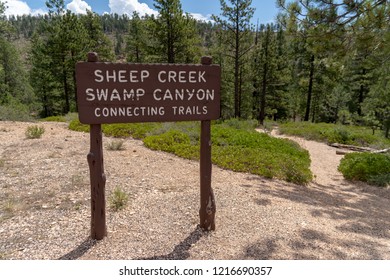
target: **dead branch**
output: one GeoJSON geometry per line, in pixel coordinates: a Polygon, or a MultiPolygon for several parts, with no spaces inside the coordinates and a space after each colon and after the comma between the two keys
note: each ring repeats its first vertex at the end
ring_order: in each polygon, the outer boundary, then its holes
{"type": "MultiPolygon", "coordinates": [[[[390,148],[379,150],[367,147],[362,147],[351,145],[342,144],[338,143],[331,143],[330,146],[341,149],[345,149],[358,152],[362,152],[379,153],[386,153],[390,151],[390,148]]],[[[336,154],[342,155],[348,153],[348,152],[340,150],[338,150],[337,149],[336,154]]]]}

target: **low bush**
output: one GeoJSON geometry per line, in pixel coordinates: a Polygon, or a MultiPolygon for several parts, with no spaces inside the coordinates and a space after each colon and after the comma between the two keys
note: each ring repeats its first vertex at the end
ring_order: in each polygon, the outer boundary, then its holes
{"type": "Polygon", "coordinates": [[[345,178],[349,180],[367,182],[374,185],[381,186],[386,186],[390,184],[390,154],[358,153],[349,153],[342,159],[338,168],[345,178]]]}
{"type": "MultiPolygon", "coordinates": [[[[295,142],[271,137],[265,134],[261,134],[254,131],[236,129],[224,124],[217,124],[212,127],[212,162],[218,166],[240,172],[246,172],[263,176],[269,178],[278,178],[291,182],[304,185],[312,180],[312,174],[310,170],[310,158],[308,152],[300,148],[295,142]]],[[[185,158],[194,159],[199,159],[199,140],[196,144],[192,143],[190,137],[186,133],[176,130],[172,130],[159,135],[155,135],[144,138],[145,145],[151,149],[169,152],[185,158]]]]}
{"type": "Polygon", "coordinates": [[[123,143],[124,145],[124,141],[121,139],[117,140],[113,140],[107,144],[106,148],[109,150],[114,151],[120,151],[125,149],[123,143]]]}
{"type": "Polygon", "coordinates": [[[230,119],[222,121],[218,121],[215,123],[224,126],[241,130],[253,131],[258,125],[258,121],[253,119],[245,120],[240,120],[236,118],[231,118],[233,119],[230,119]]]}
{"type": "Polygon", "coordinates": [[[40,119],[40,121],[55,122],[66,122],[66,118],[62,116],[51,116],[49,117],[45,117],[47,118],[40,119]]]}
{"type": "Polygon", "coordinates": [[[212,128],[213,156],[213,162],[222,167],[232,169],[236,171],[247,172],[271,178],[277,178],[291,182],[304,185],[312,180],[312,174],[310,170],[310,160],[309,153],[301,148],[293,141],[275,138],[268,135],[253,131],[239,130],[216,125],[212,128]]]}
{"type": "Polygon", "coordinates": [[[44,133],[45,132],[45,128],[43,126],[39,126],[35,125],[33,126],[28,126],[25,132],[25,135],[27,139],[36,139],[41,138],[41,137],[44,133]]]}
{"type": "Polygon", "coordinates": [[[106,136],[123,138],[124,137],[131,137],[137,139],[142,139],[146,137],[150,132],[156,129],[160,126],[160,124],[154,123],[131,123],[125,124],[119,123],[121,124],[106,124],[102,126],[102,130],[103,132],[106,136]]]}
{"type": "Polygon", "coordinates": [[[112,210],[117,211],[124,209],[127,205],[129,198],[128,194],[118,187],[116,187],[112,193],[109,198],[109,205],[112,210]]]}
{"type": "Polygon", "coordinates": [[[199,143],[200,137],[200,122],[166,122],[168,123],[163,123],[157,128],[149,132],[149,136],[154,135],[160,135],[173,130],[179,132],[186,134],[189,138],[192,145],[196,145],[199,143]]]}
{"type": "Polygon", "coordinates": [[[389,147],[390,145],[390,139],[387,139],[379,133],[373,135],[371,128],[348,125],[341,125],[321,123],[297,122],[289,122],[291,123],[280,124],[279,129],[282,134],[291,135],[302,137],[308,140],[313,140],[328,143],[336,143],[360,146],[367,146],[379,149],[389,147]]]}
{"type": "Polygon", "coordinates": [[[11,104],[9,105],[0,105],[0,121],[33,121],[34,119],[31,115],[27,107],[23,105],[19,104],[11,104]]]}
{"type": "Polygon", "coordinates": [[[171,130],[159,135],[152,135],[145,138],[144,141],[145,146],[153,150],[159,150],[167,152],[172,153],[178,156],[189,159],[199,159],[199,143],[195,144],[196,145],[191,144],[191,140],[189,136],[183,132],[176,130],[171,130]]]}
{"type": "MultiPolygon", "coordinates": [[[[211,136],[213,145],[212,150],[212,159],[213,163],[223,168],[260,175],[269,178],[276,178],[303,185],[312,180],[312,174],[310,170],[310,158],[308,152],[299,147],[295,142],[276,138],[254,131],[257,121],[241,121],[234,119],[226,122],[217,121],[213,122],[211,136]]],[[[143,139],[145,146],[151,149],[165,151],[187,159],[198,160],[200,155],[200,122],[180,122],[176,123],[154,123],[103,125],[104,135],[116,137],[131,137],[143,139]]],[[[89,131],[89,126],[82,125],[77,121],[72,121],[68,128],[80,131],[89,131]]]]}
{"type": "Polygon", "coordinates": [[[90,130],[90,126],[85,124],[80,123],[79,120],[76,119],[71,121],[70,122],[68,126],[69,129],[74,131],[85,132],[89,132],[90,130]]]}

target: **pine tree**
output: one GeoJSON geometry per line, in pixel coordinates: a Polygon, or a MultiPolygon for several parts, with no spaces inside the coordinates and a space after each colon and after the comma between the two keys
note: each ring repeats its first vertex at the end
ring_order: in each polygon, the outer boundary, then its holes
{"type": "Polygon", "coordinates": [[[4,4],[0,1],[0,76],[0,105],[11,105],[22,104],[33,109],[35,98],[31,87],[28,82],[26,70],[23,66],[20,56],[15,47],[9,40],[12,29],[9,22],[5,21],[3,15],[5,8],[4,4]]]}
{"type": "Polygon", "coordinates": [[[122,34],[117,31],[115,34],[115,55],[120,58],[122,57],[123,53],[123,46],[124,40],[122,36],[122,34]]]}
{"type": "Polygon", "coordinates": [[[251,7],[253,1],[249,0],[229,0],[230,6],[224,0],[220,0],[221,8],[221,17],[213,15],[213,20],[215,20],[217,24],[221,26],[221,32],[226,32],[228,36],[221,36],[221,38],[226,39],[226,43],[228,47],[228,54],[234,61],[234,116],[240,118],[241,116],[241,106],[243,91],[242,87],[243,83],[243,67],[248,57],[248,53],[252,47],[252,31],[250,27],[250,21],[253,16],[255,9],[251,7]]]}
{"type": "Polygon", "coordinates": [[[31,44],[30,63],[32,66],[30,72],[30,82],[42,107],[40,115],[43,117],[62,114],[61,98],[62,100],[60,89],[61,85],[54,76],[51,70],[51,66],[53,63],[52,58],[46,47],[46,43],[38,33],[37,31],[32,37],[31,44]]]}
{"type": "Polygon", "coordinates": [[[338,16],[337,6],[327,4],[321,0],[291,1],[286,7],[284,1],[278,1],[279,5],[285,10],[284,21],[286,25],[288,34],[291,38],[292,50],[294,50],[291,56],[291,62],[292,79],[299,81],[292,86],[296,95],[296,91],[301,92],[295,96],[302,96],[305,91],[305,99],[300,101],[295,98],[292,98],[295,107],[293,116],[295,120],[297,110],[302,106],[299,104],[304,104],[303,121],[318,121],[323,116],[324,104],[327,100],[327,96],[324,92],[332,92],[333,87],[337,85],[337,77],[331,77],[335,70],[329,69],[337,64],[333,63],[341,58],[344,54],[343,42],[345,33],[343,25],[340,25],[336,20],[338,16]]]}
{"type": "Polygon", "coordinates": [[[129,31],[129,35],[127,37],[126,43],[126,47],[127,61],[131,62],[140,63],[146,61],[145,55],[147,42],[146,31],[145,20],[140,17],[139,13],[134,12],[130,21],[129,31]]]}
{"type": "Polygon", "coordinates": [[[151,32],[157,41],[153,48],[156,55],[160,60],[160,62],[175,63],[196,62],[197,57],[191,57],[193,53],[198,53],[197,48],[199,49],[199,45],[191,45],[193,41],[192,40],[198,41],[199,36],[196,32],[193,22],[189,19],[188,15],[184,15],[181,5],[180,0],[156,0],[154,6],[160,14],[156,18],[151,16],[151,32]]]}
{"type": "Polygon", "coordinates": [[[390,138],[390,51],[388,47],[390,42],[390,31],[388,27],[389,21],[389,7],[379,7],[368,14],[366,19],[368,23],[375,26],[370,33],[370,34],[375,37],[370,40],[370,44],[366,47],[371,51],[370,56],[366,58],[370,62],[369,64],[372,68],[370,72],[372,78],[367,86],[368,90],[367,94],[361,104],[361,110],[364,116],[365,123],[375,128],[380,126],[383,130],[386,138],[390,138]]]}
{"type": "MultiPolygon", "coordinates": [[[[77,109],[76,102],[77,98],[77,94],[75,82],[75,65],[77,61],[84,60],[89,49],[88,35],[78,16],[69,11],[65,11],[64,1],[58,0],[51,0],[46,3],[49,9],[49,16],[46,21],[42,23],[41,31],[42,41],[35,40],[38,49],[32,52],[33,69],[34,67],[33,75],[40,75],[40,73],[46,73],[46,68],[50,69],[50,74],[49,81],[53,81],[50,86],[45,88],[44,101],[45,106],[44,114],[53,112],[58,113],[57,108],[60,106],[62,108],[60,113],[64,114],[77,109]],[[61,99],[57,101],[57,92],[61,92],[61,99]],[[44,63],[39,62],[39,57],[44,58],[44,63]]],[[[42,86],[37,77],[33,77],[36,92],[42,88],[42,86]]]]}
{"type": "Polygon", "coordinates": [[[371,86],[375,84],[378,76],[375,70],[381,67],[383,62],[380,57],[382,51],[385,47],[384,36],[383,32],[389,23],[388,13],[388,9],[384,6],[379,6],[375,9],[371,9],[363,15],[354,23],[353,28],[350,33],[352,43],[351,43],[347,66],[347,74],[345,81],[351,93],[352,98],[349,104],[351,112],[357,115],[357,121],[361,121],[364,114],[362,106],[370,91],[371,86]]]}
{"type": "Polygon", "coordinates": [[[234,87],[232,86],[234,83],[234,70],[233,66],[232,59],[226,55],[228,51],[225,41],[226,33],[222,31],[220,26],[216,26],[210,44],[210,53],[213,58],[213,63],[220,65],[222,70],[221,75],[221,102],[220,106],[222,119],[229,119],[234,117],[234,87]]]}
{"type": "Polygon", "coordinates": [[[113,61],[114,59],[113,46],[111,40],[106,36],[104,32],[103,27],[100,16],[90,11],[87,11],[87,14],[80,17],[80,19],[87,33],[87,37],[85,38],[88,42],[87,47],[88,51],[98,53],[100,61],[113,61]]]}
{"type": "Polygon", "coordinates": [[[266,107],[267,95],[269,95],[271,90],[271,78],[276,67],[275,63],[276,49],[276,44],[274,26],[269,24],[265,26],[263,25],[259,29],[257,36],[258,36],[257,40],[258,42],[256,46],[254,61],[255,63],[254,68],[255,72],[254,83],[255,91],[257,99],[255,103],[258,104],[258,113],[256,117],[263,126],[266,115],[266,107]]]}

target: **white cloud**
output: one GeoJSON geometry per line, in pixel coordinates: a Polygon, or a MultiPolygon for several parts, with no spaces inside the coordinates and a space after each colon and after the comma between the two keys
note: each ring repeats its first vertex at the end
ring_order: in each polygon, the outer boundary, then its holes
{"type": "Polygon", "coordinates": [[[87,10],[92,10],[91,6],[86,2],[82,0],[73,0],[71,3],[67,4],[66,8],[76,14],[87,14],[87,10]]]}
{"type": "Polygon", "coordinates": [[[205,16],[199,13],[190,13],[191,16],[195,19],[199,21],[203,21],[208,22],[210,21],[213,22],[211,19],[211,15],[209,15],[205,16]]]}
{"type": "Polygon", "coordinates": [[[35,10],[31,10],[31,15],[35,16],[40,15],[44,15],[48,13],[48,12],[42,9],[37,9],[35,10]]]}
{"type": "Polygon", "coordinates": [[[109,0],[109,6],[111,10],[111,13],[116,13],[120,15],[125,14],[132,15],[134,11],[139,12],[140,16],[144,16],[146,14],[153,15],[151,14],[158,15],[157,11],[154,10],[150,8],[147,4],[143,3],[141,3],[137,0],[109,0]]]}
{"type": "Polygon", "coordinates": [[[25,15],[29,14],[36,15],[40,14],[42,15],[48,13],[42,9],[40,9],[34,10],[30,8],[26,2],[18,0],[7,0],[5,4],[6,8],[5,13],[6,16],[15,15],[25,15]]]}

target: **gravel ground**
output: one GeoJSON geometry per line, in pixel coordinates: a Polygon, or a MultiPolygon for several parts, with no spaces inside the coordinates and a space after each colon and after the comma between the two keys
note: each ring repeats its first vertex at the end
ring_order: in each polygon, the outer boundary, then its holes
{"type": "MultiPolygon", "coordinates": [[[[202,260],[217,259],[390,259],[390,191],[361,184],[353,184],[344,180],[336,168],[342,156],[336,155],[334,148],[316,142],[294,139],[310,152],[312,160],[312,170],[316,177],[313,183],[305,187],[242,173],[236,173],[213,166],[212,184],[216,199],[216,231],[206,233],[198,229],[199,189],[199,163],[179,158],[166,153],[152,151],[145,148],[141,141],[126,138],[123,151],[110,151],[104,148],[104,162],[107,179],[106,192],[108,198],[116,187],[122,188],[130,197],[128,205],[124,210],[116,212],[107,207],[107,219],[108,237],[98,242],[90,239],[90,199],[89,170],[86,156],[89,150],[89,134],[69,131],[64,123],[41,123],[46,131],[41,139],[26,139],[24,132],[32,123],[0,122],[0,259],[198,259],[202,260]]],[[[104,143],[109,143],[112,139],[104,137],[104,143]]]]}

